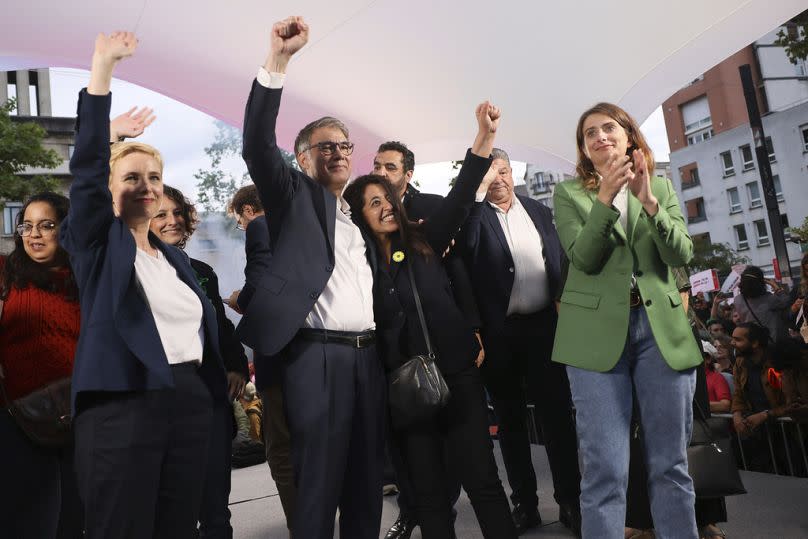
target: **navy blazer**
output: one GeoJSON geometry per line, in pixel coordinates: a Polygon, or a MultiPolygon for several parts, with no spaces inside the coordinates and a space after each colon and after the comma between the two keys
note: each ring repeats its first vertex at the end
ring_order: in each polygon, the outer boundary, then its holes
{"type": "MultiPolygon", "coordinates": [[[[505,236],[495,210],[487,201],[476,203],[459,236],[458,243],[463,251],[476,293],[477,300],[484,329],[488,331],[497,331],[503,328],[514,280],[514,262],[505,236]]],[[[553,220],[552,213],[546,206],[530,198],[515,194],[532,220],[542,239],[544,260],[547,273],[550,298],[556,298],[562,285],[561,271],[566,259],[553,220]]]]}
{"type": "MultiPolygon", "coordinates": [[[[104,96],[89,95],[84,88],[79,94],[76,142],[70,165],[73,180],[70,190],[70,210],[60,227],[60,243],[68,252],[80,294],[81,326],[72,379],[72,398],[74,414],[82,392],[99,391],[138,391],[174,387],[174,381],[151,310],[139,290],[134,268],[136,246],[134,237],[123,221],[114,216],[108,182],[110,172],[109,117],[111,94],[104,96]]],[[[226,380],[219,349],[215,310],[200,288],[186,255],[175,247],[167,245],[149,232],[150,243],[160,250],[177,272],[178,277],[196,293],[202,305],[205,334],[204,354],[200,372],[216,400],[226,401],[226,380]]]]}
{"type": "MultiPolygon", "coordinates": [[[[379,263],[374,286],[374,312],[380,344],[380,351],[387,370],[395,369],[414,355],[427,354],[427,349],[415,302],[409,275],[411,269],[417,287],[432,345],[437,355],[437,362],[442,374],[451,375],[472,367],[480,348],[472,327],[458,306],[441,256],[470,212],[476,191],[490,166],[491,159],[480,157],[468,151],[455,186],[419,229],[433,252],[429,257],[405,248],[395,235],[392,252],[401,251],[405,257],[399,261],[391,260],[389,265],[379,263]]],[[[365,225],[354,211],[353,216],[364,229],[365,225]]]]}
{"type": "MultiPolygon", "coordinates": [[[[281,101],[282,89],[267,89],[254,80],[246,108],[243,135],[243,157],[265,210],[271,255],[266,269],[255,283],[253,296],[237,329],[237,336],[257,353],[263,355],[275,355],[291,341],[305,321],[335,269],[334,243],[337,200],[335,195],[303,173],[288,167],[277,145],[275,132],[277,116],[281,101]]],[[[368,259],[375,274],[375,245],[365,237],[368,259]]]]}
{"type": "Polygon", "coordinates": [[[260,279],[262,274],[268,269],[271,258],[271,253],[267,223],[265,215],[261,215],[253,219],[247,226],[245,232],[245,245],[246,263],[244,271],[245,275],[245,282],[237,299],[238,305],[242,312],[246,311],[255,291],[256,284],[260,279]]]}

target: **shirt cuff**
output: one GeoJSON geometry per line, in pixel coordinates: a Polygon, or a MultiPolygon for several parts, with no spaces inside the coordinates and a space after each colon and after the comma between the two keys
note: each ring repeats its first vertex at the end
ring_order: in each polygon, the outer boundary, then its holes
{"type": "Polygon", "coordinates": [[[484,201],[486,197],[486,193],[476,193],[475,196],[475,202],[479,203],[484,201]]]}
{"type": "Polygon", "coordinates": [[[265,88],[276,89],[282,88],[285,80],[285,73],[268,72],[263,66],[260,67],[256,78],[257,78],[258,83],[265,87],[265,88]]]}

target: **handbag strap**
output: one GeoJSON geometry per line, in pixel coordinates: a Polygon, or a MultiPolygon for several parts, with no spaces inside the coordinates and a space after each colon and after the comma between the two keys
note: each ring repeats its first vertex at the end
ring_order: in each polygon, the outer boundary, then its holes
{"type": "Polygon", "coordinates": [[[696,421],[700,422],[704,428],[706,434],[709,439],[711,444],[716,443],[716,439],[713,432],[708,423],[706,415],[700,404],[694,400],[693,407],[697,410],[697,414],[696,421]]]}
{"type": "Polygon", "coordinates": [[[415,282],[413,268],[409,257],[406,258],[408,274],[421,326],[423,334],[426,344],[429,356],[434,359],[435,355],[432,348],[430,339],[420,299],[420,296],[415,282]]]}

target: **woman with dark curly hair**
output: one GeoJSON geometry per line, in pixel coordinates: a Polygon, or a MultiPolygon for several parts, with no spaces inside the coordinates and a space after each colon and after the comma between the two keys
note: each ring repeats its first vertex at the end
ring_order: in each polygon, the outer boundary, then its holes
{"type": "MultiPolygon", "coordinates": [[[[200,514],[200,537],[233,537],[228,506],[230,490],[231,450],[231,441],[236,431],[232,411],[230,407],[219,407],[214,410],[206,472],[206,478],[200,514]]],[[[248,378],[247,359],[241,344],[234,336],[235,327],[226,316],[218,284],[218,278],[211,266],[199,260],[190,258],[190,262],[201,288],[214,306],[219,330],[220,351],[227,371],[228,395],[231,401],[239,397],[248,378]]],[[[188,240],[197,228],[199,217],[193,204],[176,188],[164,184],[162,206],[150,222],[150,231],[167,244],[184,249],[188,240]]]]}
{"type": "MultiPolygon", "coordinates": [[[[71,376],[80,323],[78,295],[67,254],[58,242],[58,228],[68,213],[69,199],[55,193],[40,193],[29,198],[17,216],[13,251],[6,257],[0,257],[0,376],[5,395],[12,401],[25,396],[54,382],[71,376]]],[[[3,478],[3,492],[10,494],[0,506],[0,537],[81,537],[81,508],[74,476],[72,446],[59,449],[40,447],[26,437],[6,410],[0,410],[0,474],[3,478]]],[[[0,393],[0,407],[5,408],[7,404],[0,393]]]]}

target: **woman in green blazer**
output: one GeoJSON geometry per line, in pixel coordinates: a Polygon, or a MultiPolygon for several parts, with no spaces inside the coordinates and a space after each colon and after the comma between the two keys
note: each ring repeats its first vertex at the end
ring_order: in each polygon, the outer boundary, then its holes
{"type": "Polygon", "coordinates": [[[695,369],[702,360],[685,316],[671,267],[686,265],[694,252],[676,196],[668,179],[651,177],[654,167],[653,155],[636,122],[620,107],[602,102],[583,113],[577,125],[578,178],[560,183],[554,193],[555,218],[560,239],[569,259],[569,272],[561,299],[553,360],[566,364],[575,406],[582,468],[581,503],[583,537],[623,539],[625,516],[625,493],[628,475],[629,430],[632,413],[632,393],[636,393],[645,441],[652,515],[658,537],[698,538],[693,508],[695,493],[687,470],[686,449],[691,435],[695,369]]]}

